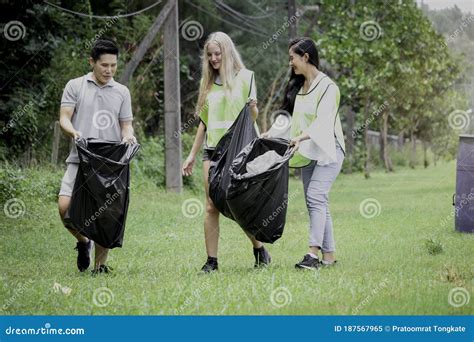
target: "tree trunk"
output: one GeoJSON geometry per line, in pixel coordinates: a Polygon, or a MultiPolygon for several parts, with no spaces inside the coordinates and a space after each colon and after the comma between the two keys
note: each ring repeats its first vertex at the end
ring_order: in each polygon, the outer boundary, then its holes
{"type": "Polygon", "coordinates": [[[411,129],[410,134],[411,150],[409,166],[414,169],[415,168],[416,160],[416,138],[414,130],[415,129],[411,129]]]}
{"type": "Polygon", "coordinates": [[[312,17],[310,23],[307,28],[304,34],[305,37],[312,36],[314,27],[316,24],[319,16],[317,11],[312,17]]]}
{"type": "Polygon", "coordinates": [[[404,144],[404,132],[403,130],[399,132],[398,137],[398,144],[397,142],[398,151],[400,151],[401,152],[403,148],[404,144]]]}
{"type": "Polygon", "coordinates": [[[355,118],[355,113],[352,107],[348,105],[347,110],[347,116],[346,121],[347,125],[346,132],[346,138],[347,144],[346,149],[347,157],[346,157],[348,161],[347,166],[346,173],[351,174],[353,171],[354,148],[355,140],[354,132],[355,118]]]}
{"type": "MultiPolygon", "coordinates": [[[[291,20],[290,23],[288,30],[289,38],[289,40],[296,38],[297,34],[297,20],[291,20]]],[[[294,0],[288,0],[288,20],[296,16],[296,1],[294,0]]]]}
{"type": "Polygon", "coordinates": [[[165,142],[165,162],[166,184],[166,190],[178,193],[181,193],[183,184],[181,172],[182,150],[181,135],[175,133],[180,131],[181,126],[180,73],[178,19],[178,2],[170,0],[166,6],[171,3],[171,9],[166,17],[164,24],[164,63],[163,67],[164,89],[164,110],[165,142]]]}
{"type": "MultiPolygon", "coordinates": [[[[268,113],[271,107],[273,98],[275,91],[276,86],[278,79],[279,78],[275,78],[272,84],[271,90],[268,99],[261,116],[259,119],[260,119],[261,126],[262,128],[262,132],[266,132],[268,129],[268,113]]],[[[270,122],[270,126],[274,123],[270,122]]]]}
{"type": "Polygon", "coordinates": [[[379,158],[383,166],[385,164],[384,157],[386,145],[385,142],[384,135],[383,130],[384,132],[383,122],[383,118],[382,121],[380,125],[379,136],[379,158]]]}
{"type": "Polygon", "coordinates": [[[393,172],[393,167],[391,159],[389,155],[388,142],[387,135],[388,137],[388,123],[389,113],[385,111],[384,110],[382,118],[383,119],[382,134],[382,139],[384,148],[383,151],[383,159],[385,167],[386,172],[393,172]]]}
{"type": "Polygon", "coordinates": [[[427,152],[428,146],[427,142],[423,141],[422,140],[423,152],[424,162],[424,166],[426,169],[429,165],[429,162],[427,156],[427,152]]]}
{"type": "MultiPolygon", "coordinates": [[[[364,176],[366,179],[370,178],[370,145],[368,133],[368,125],[365,125],[364,130],[365,146],[366,150],[366,154],[364,164],[364,176]]],[[[370,101],[366,101],[366,105],[364,109],[364,122],[367,122],[368,114],[369,116],[370,101]]]]}
{"type": "MultiPolygon", "coordinates": [[[[163,8],[155,20],[155,21],[144,38],[140,43],[137,49],[133,55],[131,59],[126,65],[123,72],[119,82],[127,86],[135,70],[152,44],[154,39],[158,33],[173,7],[175,6],[176,0],[169,0],[163,8]]],[[[167,53],[165,50],[165,57],[167,53]]]]}
{"type": "Polygon", "coordinates": [[[365,141],[366,153],[364,164],[364,175],[366,179],[370,178],[370,169],[369,165],[370,163],[370,146],[368,134],[367,132],[369,128],[365,127],[364,130],[365,141]]]}

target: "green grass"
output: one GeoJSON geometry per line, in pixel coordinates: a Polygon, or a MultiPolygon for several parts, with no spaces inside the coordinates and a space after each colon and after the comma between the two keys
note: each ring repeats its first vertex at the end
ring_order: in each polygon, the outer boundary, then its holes
{"type": "MultiPolygon", "coordinates": [[[[368,315],[460,315],[473,314],[473,299],[459,308],[448,303],[450,290],[460,287],[472,295],[473,285],[474,236],[454,232],[451,201],[455,179],[455,162],[424,169],[403,169],[389,175],[376,171],[368,181],[359,174],[339,176],[331,191],[331,208],[335,229],[338,263],[335,267],[314,272],[294,270],[294,264],[307,252],[308,219],[300,180],[291,180],[289,193],[290,199],[285,232],[282,238],[268,248],[274,260],[270,268],[254,271],[251,245],[238,226],[227,219],[221,219],[221,236],[219,253],[220,271],[209,276],[200,276],[196,273],[205,260],[202,215],[187,219],[182,213],[182,202],[192,197],[204,202],[203,193],[186,192],[182,195],[166,193],[146,181],[134,179],[124,247],[111,251],[109,261],[115,272],[110,276],[91,277],[89,273],[79,273],[75,266],[74,240],[61,226],[55,203],[48,196],[21,194],[27,210],[21,218],[11,219],[0,213],[1,265],[0,307],[2,314],[52,314],[69,315],[134,314],[275,315],[349,315],[353,314],[368,315]],[[361,216],[359,205],[367,198],[376,199],[380,205],[379,214],[372,218],[361,216]],[[71,289],[69,294],[62,293],[55,283],[71,289]],[[94,293],[99,295],[94,302],[94,293]]],[[[41,178],[41,171],[30,172],[31,182],[41,178]]],[[[463,292],[453,297],[456,304],[463,300],[463,292]]],[[[57,175],[59,184],[61,171],[57,175]]]]}

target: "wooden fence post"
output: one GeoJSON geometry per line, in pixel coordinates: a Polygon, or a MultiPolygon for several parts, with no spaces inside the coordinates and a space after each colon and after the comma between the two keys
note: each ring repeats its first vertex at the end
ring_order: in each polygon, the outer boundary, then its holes
{"type": "Polygon", "coordinates": [[[51,162],[53,165],[57,165],[58,161],[58,155],[61,132],[59,121],[55,121],[54,126],[54,132],[51,157],[51,162]]]}

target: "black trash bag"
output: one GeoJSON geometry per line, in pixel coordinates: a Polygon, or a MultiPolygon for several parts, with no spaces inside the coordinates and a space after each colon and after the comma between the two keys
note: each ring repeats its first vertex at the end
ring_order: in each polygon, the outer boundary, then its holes
{"type": "Polygon", "coordinates": [[[86,139],[82,138],[75,141],[80,161],[69,210],[69,218],[74,229],[103,247],[109,248],[122,247],[125,225],[129,202],[129,190],[130,176],[129,163],[140,148],[140,144],[127,144],[91,138],[86,139]]]}
{"type": "Polygon", "coordinates": [[[230,169],[231,182],[227,192],[227,203],[236,222],[247,232],[254,236],[258,241],[272,243],[282,236],[285,224],[288,201],[289,161],[293,154],[293,149],[289,147],[289,141],[281,138],[258,138],[246,147],[234,160],[230,169]],[[257,163],[257,158],[261,158],[259,162],[257,163]]]}
{"type": "Polygon", "coordinates": [[[219,141],[212,156],[211,155],[209,174],[209,195],[215,207],[225,216],[231,219],[234,219],[230,210],[226,202],[226,195],[227,189],[230,183],[230,178],[229,169],[233,160],[242,149],[258,136],[251,116],[248,103],[246,104],[232,125],[223,137],[219,141]]]}

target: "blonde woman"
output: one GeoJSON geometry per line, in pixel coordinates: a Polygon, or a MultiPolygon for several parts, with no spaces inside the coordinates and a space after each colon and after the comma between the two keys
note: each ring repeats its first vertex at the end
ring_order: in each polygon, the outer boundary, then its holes
{"type": "MultiPolygon", "coordinates": [[[[199,116],[200,122],[191,152],[183,164],[182,171],[184,176],[191,176],[196,157],[203,144],[203,169],[206,198],[206,205],[204,225],[206,252],[207,251],[208,258],[201,270],[204,274],[219,270],[217,258],[219,233],[219,212],[213,204],[209,196],[209,189],[208,176],[211,156],[218,142],[231,126],[246,103],[249,102],[251,114],[255,122],[258,115],[255,81],[253,72],[245,68],[240,56],[231,38],[223,32],[211,33],[205,43],[202,58],[202,75],[195,115],[199,116]]],[[[254,237],[247,234],[252,243],[255,259],[255,267],[267,265],[271,262],[271,257],[261,242],[257,241],[254,237]]]]}

